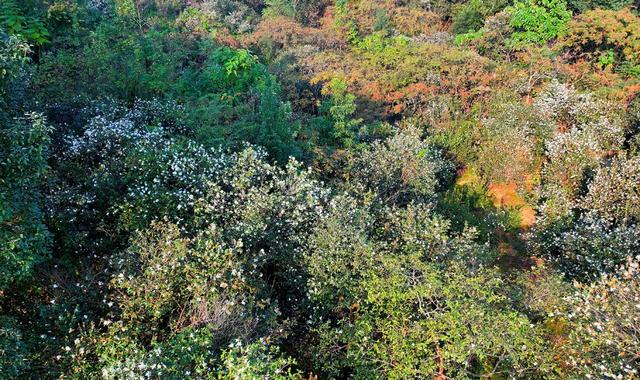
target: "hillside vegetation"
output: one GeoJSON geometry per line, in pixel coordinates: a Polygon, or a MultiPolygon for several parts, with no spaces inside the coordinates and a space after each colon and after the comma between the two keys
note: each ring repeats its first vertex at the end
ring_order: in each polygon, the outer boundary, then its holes
{"type": "Polygon", "coordinates": [[[640,15],[630,0],[0,0],[0,379],[640,379],[640,15]]]}

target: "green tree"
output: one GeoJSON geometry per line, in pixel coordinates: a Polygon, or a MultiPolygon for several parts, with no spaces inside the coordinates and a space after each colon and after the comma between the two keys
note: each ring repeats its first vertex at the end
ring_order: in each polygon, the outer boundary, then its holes
{"type": "Polygon", "coordinates": [[[42,115],[35,113],[20,113],[23,102],[19,95],[23,93],[25,65],[27,61],[28,46],[13,36],[0,42],[0,220],[0,290],[8,287],[16,281],[30,279],[36,264],[40,263],[48,254],[49,234],[43,222],[41,186],[48,168],[49,129],[42,115]]]}
{"type": "Polygon", "coordinates": [[[333,128],[332,135],[338,145],[347,148],[352,147],[356,141],[357,130],[362,122],[361,120],[352,118],[356,110],[355,95],[348,92],[348,87],[346,83],[338,78],[334,78],[328,85],[327,91],[330,95],[329,100],[325,103],[326,111],[333,124],[333,128]]]}
{"type": "Polygon", "coordinates": [[[565,0],[517,0],[513,5],[505,9],[511,16],[511,26],[516,30],[511,37],[510,42],[514,47],[518,47],[528,44],[540,44],[548,42],[565,33],[567,24],[571,18],[571,13],[567,8],[565,0]]]}
{"type": "Polygon", "coordinates": [[[530,321],[527,316],[511,307],[506,284],[496,269],[486,266],[492,256],[485,245],[474,243],[475,236],[471,231],[458,235],[450,233],[448,223],[425,207],[410,207],[405,210],[383,210],[379,219],[368,213],[366,205],[344,198],[337,201],[315,230],[307,259],[310,276],[310,300],[315,302],[311,322],[315,339],[309,344],[314,364],[328,377],[351,376],[364,379],[387,378],[393,379],[446,377],[459,378],[472,378],[502,374],[513,377],[540,376],[551,372],[552,367],[541,329],[530,321]]]}

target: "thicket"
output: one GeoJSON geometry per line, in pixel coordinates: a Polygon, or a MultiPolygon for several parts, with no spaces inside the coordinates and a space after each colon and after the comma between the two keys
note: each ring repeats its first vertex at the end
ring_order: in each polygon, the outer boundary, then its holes
{"type": "Polygon", "coordinates": [[[640,254],[640,119],[638,111],[640,19],[631,1],[534,0],[494,1],[291,0],[0,0],[0,378],[155,379],[388,379],[637,379],[640,375],[638,273],[640,254]]]}

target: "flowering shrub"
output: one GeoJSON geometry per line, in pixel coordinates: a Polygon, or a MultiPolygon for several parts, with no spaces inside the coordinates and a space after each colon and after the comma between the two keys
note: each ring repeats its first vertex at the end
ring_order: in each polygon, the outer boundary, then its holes
{"type": "Polygon", "coordinates": [[[640,251],[640,130],[637,20],[629,0],[197,0],[0,0],[0,378],[143,379],[526,379],[639,378],[637,258],[619,266],[640,251]]]}
{"type": "Polygon", "coordinates": [[[535,239],[535,250],[551,260],[566,276],[587,282],[588,280],[613,271],[624,261],[627,256],[632,255],[640,249],[640,227],[636,225],[616,225],[591,213],[587,213],[574,222],[570,220],[563,225],[560,221],[557,224],[539,228],[540,235],[535,239]]]}
{"type": "Polygon", "coordinates": [[[603,149],[597,142],[592,139],[598,131],[596,128],[583,130],[575,128],[567,132],[557,134],[546,142],[547,161],[542,170],[542,190],[547,198],[551,198],[555,195],[553,190],[557,189],[566,196],[569,201],[575,200],[578,195],[582,185],[588,177],[589,173],[597,168],[603,149]]]}
{"type": "Polygon", "coordinates": [[[120,173],[116,173],[127,185],[127,191],[113,211],[119,217],[123,227],[129,230],[143,228],[152,220],[165,217],[179,224],[188,223],[196,202],[205,195],[210,179],[219,175],[226,163],[226,157],[219,150],[207,149],[200,145],[192,142],[169,139],[163,141],[160,147],[156,142],[142,142],[131,150],[123,161],[120,173]]]}
{"type": "Polygon", "coordinates": [[[317,181],[313,179],[310,171],[302,169],[301,164],[292,160],[284,169],[268,164],[264,158],[264,152],[248,149],[230,158],[230,165],[222,171],[216,181],[210,181],[205,196],[196,203],[196,220],[205,223],[214,222],[223,229],[225,237],[232,241],[241,239],[246,249],[252,252],[262,252],[266,260],[260,264],[265,277],[277,282],[278,286],[272,290],[280,296],[284,307],[299,308],[304,299],[306,277],[302,261],[302,257],[308,244],[308,237],[317,220],[324,212],[329,196],[328,190],[317,181]]]}
{"type": "MultiPolygon", "coordinates": [[[[309,231],[323,210],[328,192],[293,160],[285,169],[268,164],[264,151],[249,148],[236,154],[207,150],[193,143],[164,138],[149,134],[126,150],[120,166],[107,165],[107,172],[127,184],[129,190],[112,211],[119,216],[118,227],[126,231],[143,230],[126,252],[112,257],[112,289],[111,302],[116,306],[99,324],[107,327],[107,332],[94,331],[80,338],[89,342],[82,353],[73,350],[73,355],[105,357],[96,368],[85,368],[86,359],[79,360],[78,365],[89,374],[102,370],[104,376],[118,378],[128,373],[132,376],[156,376],[201,371],[213,368],[215,360],[208,352],[216,352],[231,339],[245,340],[258,334],[263,336],[274,331],[281,308],[298,307],[303,301],[306,279],[301,260],[309,231]],[[207,335],[206,339],[191,341],[184,331],[207,335]],[[278,281],[277,289],[267,285],[272,281],[278,281]],[[191,344],[195,352],[182,352],[191,344]],[[96,334],[98,343],[90,338],[96,334]],[[144,344],[150,340],[158,344],[144,344]]],[[[228,371],[245,371],[242,357],[229,356],[228,371]]],[[[290,361],[274,360],[274,376],[283,371],[290,361]]]]}
{"type": "Polygon", "coordinates": [[[565,130],[607,115],[611,107],[607,104],[599,101],[591,93],[580,93],[569,85],[559,82],[556,78],[547,84],[545,89],[535,98],[534,105],[536,109],[544,116],[550,118],[561,126],[565,130]]]}
{"type": "Polygon", "coordinates": [[[154,225],[150,232],[139,237],[126,254],[114,259],[115,272],[112,284],[119,294],[118,305],[121,311],[121,318],[128,324],[144,323],[150,332],[162,333],[161,325],[168,324],[169,331],[179,331],[188,327],[207,326],[221,336],[241,336],[251,331],[252,308],[256,302],[255,297],[260,285],[253,282],[258,280],[257,264],[264,260],[259,251],[254,258],[240,252],[243,244],[239,239],[235,247],[228,247],[223,243],[215,226],[211,226],[192,239],[182,238],[176,226],[154,225]]]}
{"type": "Polygon", "coordinates": [[[542,183],[538,190],[543,203],[539,209],[540,215],[538,226],[534,229],[539,235],[535,240],[535,251],[552,260],[566,276],[576,278],[593,278],[612,271],[629,255],[637,250],[638,228],[633,224],[635,183],[633,159],[627,160],[614,158],[610,165],[606,163],[607,155],[622,149],[625,141],[626,128],[616,109],[597,99],[592,94],[581,94],[569,87],[553,80],[542,94],[537,97],[535,104],[540,113],[557,124],[558,129],[545,145],[547,161],[542,168],[542,183]]]}
{"type": "Polygon", "coordinates": [[[597,100],[591,94],[581,94],[567,86],[554,81],[549,84],[545,91],[536,98],[535,103],[536,107],[542,115],[554,121],[559,126],[556,132],[546,140],[545,147],[547,161],[542,170],[541,194],[551,206],[545,209],[558,211],[572,208],[591,172],[595,171],[601,161],[609,152],[621,149],[625,140],[625,126],[615,109],[606,102],[597,100]]]}
{"type": "Polygon", "coordinates": [[[367,239],[374,222],[372,215],[368,214],[355,199],[347,196],[338,196],[332,200],[325,215],[318,222],[309,241],[309,251],[305,253],[306,269],[310,275],[307,285],[308,289],[308,297],[315,302],[318,308],[337,308],[348,307],[351,301],[357,297],[358,283],[363,273],[369,269],[374,259],[375,253],[375,245],[367,239]]]}
{"type": "Polygon", "coordinates": [[[596,282],[579,286],[576,293],[569,300],[572,307],[569,317],[576,325],[570,335],[569,363],[574,367],[576,376],[587,378],[597,378],[630,379],[637,378],[639,361],[640,339],[637,332],[640,325],[640,308],[638,304],[638,295],[640,290],[638,257],[629,256],[625,263],[615,273],[603,276],[596,282]]]}
{"type": "MultiPolygon", "coordinates": [[[[136,100],[132,107],[127,107],[112,99],[106,99],[102,101],[94,102],[83,110],[83,119],[87,120],[85,125],[78,131],[70,131],[64,138],[66,145],[64,149],[66,158],[86,160],[90,157],[93,163],[101,164],[110,159],[112,160],[121,159],[128,149],[146,141],[155,142],[172,134],[186,134],[190,132],[179,122],[182,116],[183,109],[174,103],[155,100],[136,100]]],[[[90,162],[82,162],[86,164],[90,162]]]]}
{"type": "Polygon", "coordinates": [[[540,164],[542,154],[541,149],[546,137],[551,134],[550,127],[546,122],[535,113],[533,108],[518,104],[508,103],[502,103],[495,115],[483,121],[483,130],[482,143],[477,154],[477,158],[474,163],[482,177],[488,183],[517,183],[522,188],[524,183],[535,171],[540,164]]]}
{"type": "Polygon", "coordinates": [[[239,376],[246,371],[256,370],[283,376],[287,373],[284,369],[293,363],[288,359],[277,359],[267,352],[263,358],[273,358],[273,364],[263,363],[262,369],[252,369],[256,364],[253,355],[263,355],[257,345],[249,347],[249,351],[241,350],[241,342],[258,333],[265,334],[271,331],[279,312],[269,300],[267,287],[260,270],[266,259],[264,251],[246,251],[240,239],[230,246],[223,242],[221,230],[212,225],[193,238],[185,238],[176,225],[155,223],[149,230],[138,235],[127,252],[113,258],[114,275],[110,285],[114,291],[108,305],[115,305],[108,315],[99,322],[103,329],[90,328],[77,340],[73,349],[67,351],[78,371],[84,371],[87,376],[97,372],[106,378],[119,378],[126,376],[145,378],[167,377],[178,378],[203,375],[216,369],[220,364],[222,373],[233,373],[239,376]],[[232,349],[218,361],[212,353],[221,351],[230,342],[232,349]],[[94,355],[98,360],[94,367],[87,366],[94,355]]]}
{"type": "Polygon", "coordinates": [[[125,337],[102,341],[97,351],[101,354],[100,363],[103,367],[96,373],[86,366],[87,352],[84,348],[85,340],[76,340],[74,351],[69,347],[77,363],[85,365],[75,368],[79,376],[99,376],[106,379],[134,378],[139,379],[154,379],[159,378],[174,379],[197,378],[216,379],[223,378],[246,379],[269,379],[280,380],[301,378],[300,374],[291,368],[296,363],[293,359],[280,353],[278,348],[270,345],[265,338],[244,344],[241,340],[234,340],[214,355],[214,347],[212,343],[216,338],[215,332],[205,327],[200,329],[189,328],[162,342],[155,342],[149,350],[134,345],[125,337]]]}
{"type": "MultiPolygon", "coordinates": [[[[79,257],[93,253],[101,245],[124,244],[129,235],[116,233],[119,227],[114,219],[121,216],[117,211],[125,199],[122,195],[127,193],[128,188],[144,178],[131,178],[132,173],[143,175],[145,168],[132,168],[133,153],[152,148],[162,150],[176,149],[177,143],[189,131],[178,122],[181,109],[174,104],[156,101],[138,101],[131,107],[125,107],[114,101],[105,100],[97,102],[83,109],[76,122],[79,128],[69,128],[55,142],[53,149],[57,174],[48,185],[52,193],[47,200],[50,224],[58,234],[58,240],[62,250],[79,257]]],[[[138,221],[148,221],[149,215],[141,215],[138,221]]],[[[152,167],[145,170],[152,171],[152,167]]]]}
{"type": "Polygon", "coordinates": [[[610,165],[599,168],[594,178],[590,183],[588,193],[581,202],[582,208],[592,210],[600,217],[610,222],[616,222],[620,224],[640,223],[640,155],[629,158],[614,158],[610,165]]]}
{"type": "Polygon", "coordinates": [[[240,33],[250,31],[255,25],[259,19],[256,10],[244,1],[225,0],[208,0],[196,3],[196,7],[202,11],[211,20],[212,26],[217,25],[224,25],[228,27],[234,32],[240,33]]]}
{"type": "Polygon", "coordinates": [[[219,372],[220,377],[230,378],[242,380],[258,379],[256,378],[272,380],[302,379],[302,375],[291,368],[296,362],[292,359],[282,355],[276,347],[270,347],[265,340],[261,340],[245,345],[241,345],[239,341],[234,345],[230,345],[231,348],[223,353],[222,357],[223,363],[219,372]]]}
{"type": "Polygon", "coordinates": [[[424,202],[432,199],[439,186],[444,185],[452,169],[452,165],[442,157],[441,153],[436,148],[421,140],[418,131],[412,127],[406,130],[400,131],[394,136],[382,142],[375,142],[354,162],[353,177],[353,186],[358,192],[365,193],[371,191],[382,203],[404,205],[413,201],[418,202],[424,202]]]}
{"type": "Polygon", "coordinates": [[[212,347],[212,342],[215,337],[214,332],[206,328],[197,330],[187,329],[161,342],[154,342],[148,350],[137,344],[128,337],[112,328],[112,336],[101,337],[95,350],[99,360],[94,364],[95,368],[88,365],[92,346],[85,347],[85,340],[79,340],[70,354],[81,365],[73,369],[80,377],[91,376],[99,376],[105,379],[112,379],[129,378],[144,379],[165,378],[169,379],[202,378],[208,374],[215,373],[216,363],[210,354],[212,347]]]}

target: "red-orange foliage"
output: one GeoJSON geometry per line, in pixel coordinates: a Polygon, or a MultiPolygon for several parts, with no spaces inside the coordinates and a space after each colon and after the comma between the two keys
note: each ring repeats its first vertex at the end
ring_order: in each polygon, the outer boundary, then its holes
{"type": "Polygon", "coordinates": [[[266,43],[272,44],[271,48],[282,49],[287,49],[295,46],[304,45],[311,45],[323,49],[338,49],[346,47],[345,43],[329,30],[307,27],[302,25],[291,19],[282,17],[276,18],[265,18],[258,24],[253,33],[244,37],[242,41],[245,46],[259,47],[266,43]]]}
{"type": "Polygon", "coordinates": [[[432,34],[433,32],[446,30],[446,27],[441,18],[437,13],[431,12],[421,8],[415,7],[398,5],[396,0],[368,0],[366,1],[351,1],[348,5],[349,10],[347,17],[357,25],[358,30],[365,34],[369,34],[375,31],[376,28],[383,27],[391,29],[394,33],[409,36],[417,36],[423,34],[432,34]],[[384,25],[381,25],[381,19],[385,19],[384,25]]]}
{"type": "Polygon", "coordinates": [[[630,9],[622,9],[617,11],[597,9],[580,14],[568,24],[568,32],[559,40],[559,47],[570,53],[575,59],[584,58],[591,60],[608,51],[614,51],[618,58],[636,63],[640,62],[640,18],[632,13],[630,9]]]}
{"type": "Polygon", "coordinates": [[[365,114],[391,114],[398,113],[406,109],[409,101],[412,105],[411,109],[419,109],[421,101],[429,100],[436,95],[447,95],[459,99],[464,107],[470,107],[473,102],[485,96],[488,90],[497,79],[491,61],[471,51],[464,51],[433,44],[414,44],[383,52],[364,52],[354,48],[348,52],[336,52],[326,51],[309,58],[305,62],[309,72],[317,73],[312,80],[319,82],[329,80],[337,75],[342,76],[349,85],[350,91],[361,97],[366,97],[376,102],[379,109],[371,110],[360,110],[365,114]]]}
{"type": "Polygon", "coordinates": [[[234,48],[240,48],[240,43],[232,33],[226,28],[220,28],[216,30],[214,40],[219,44],[224,46],[228,46],[234,48]]]}

